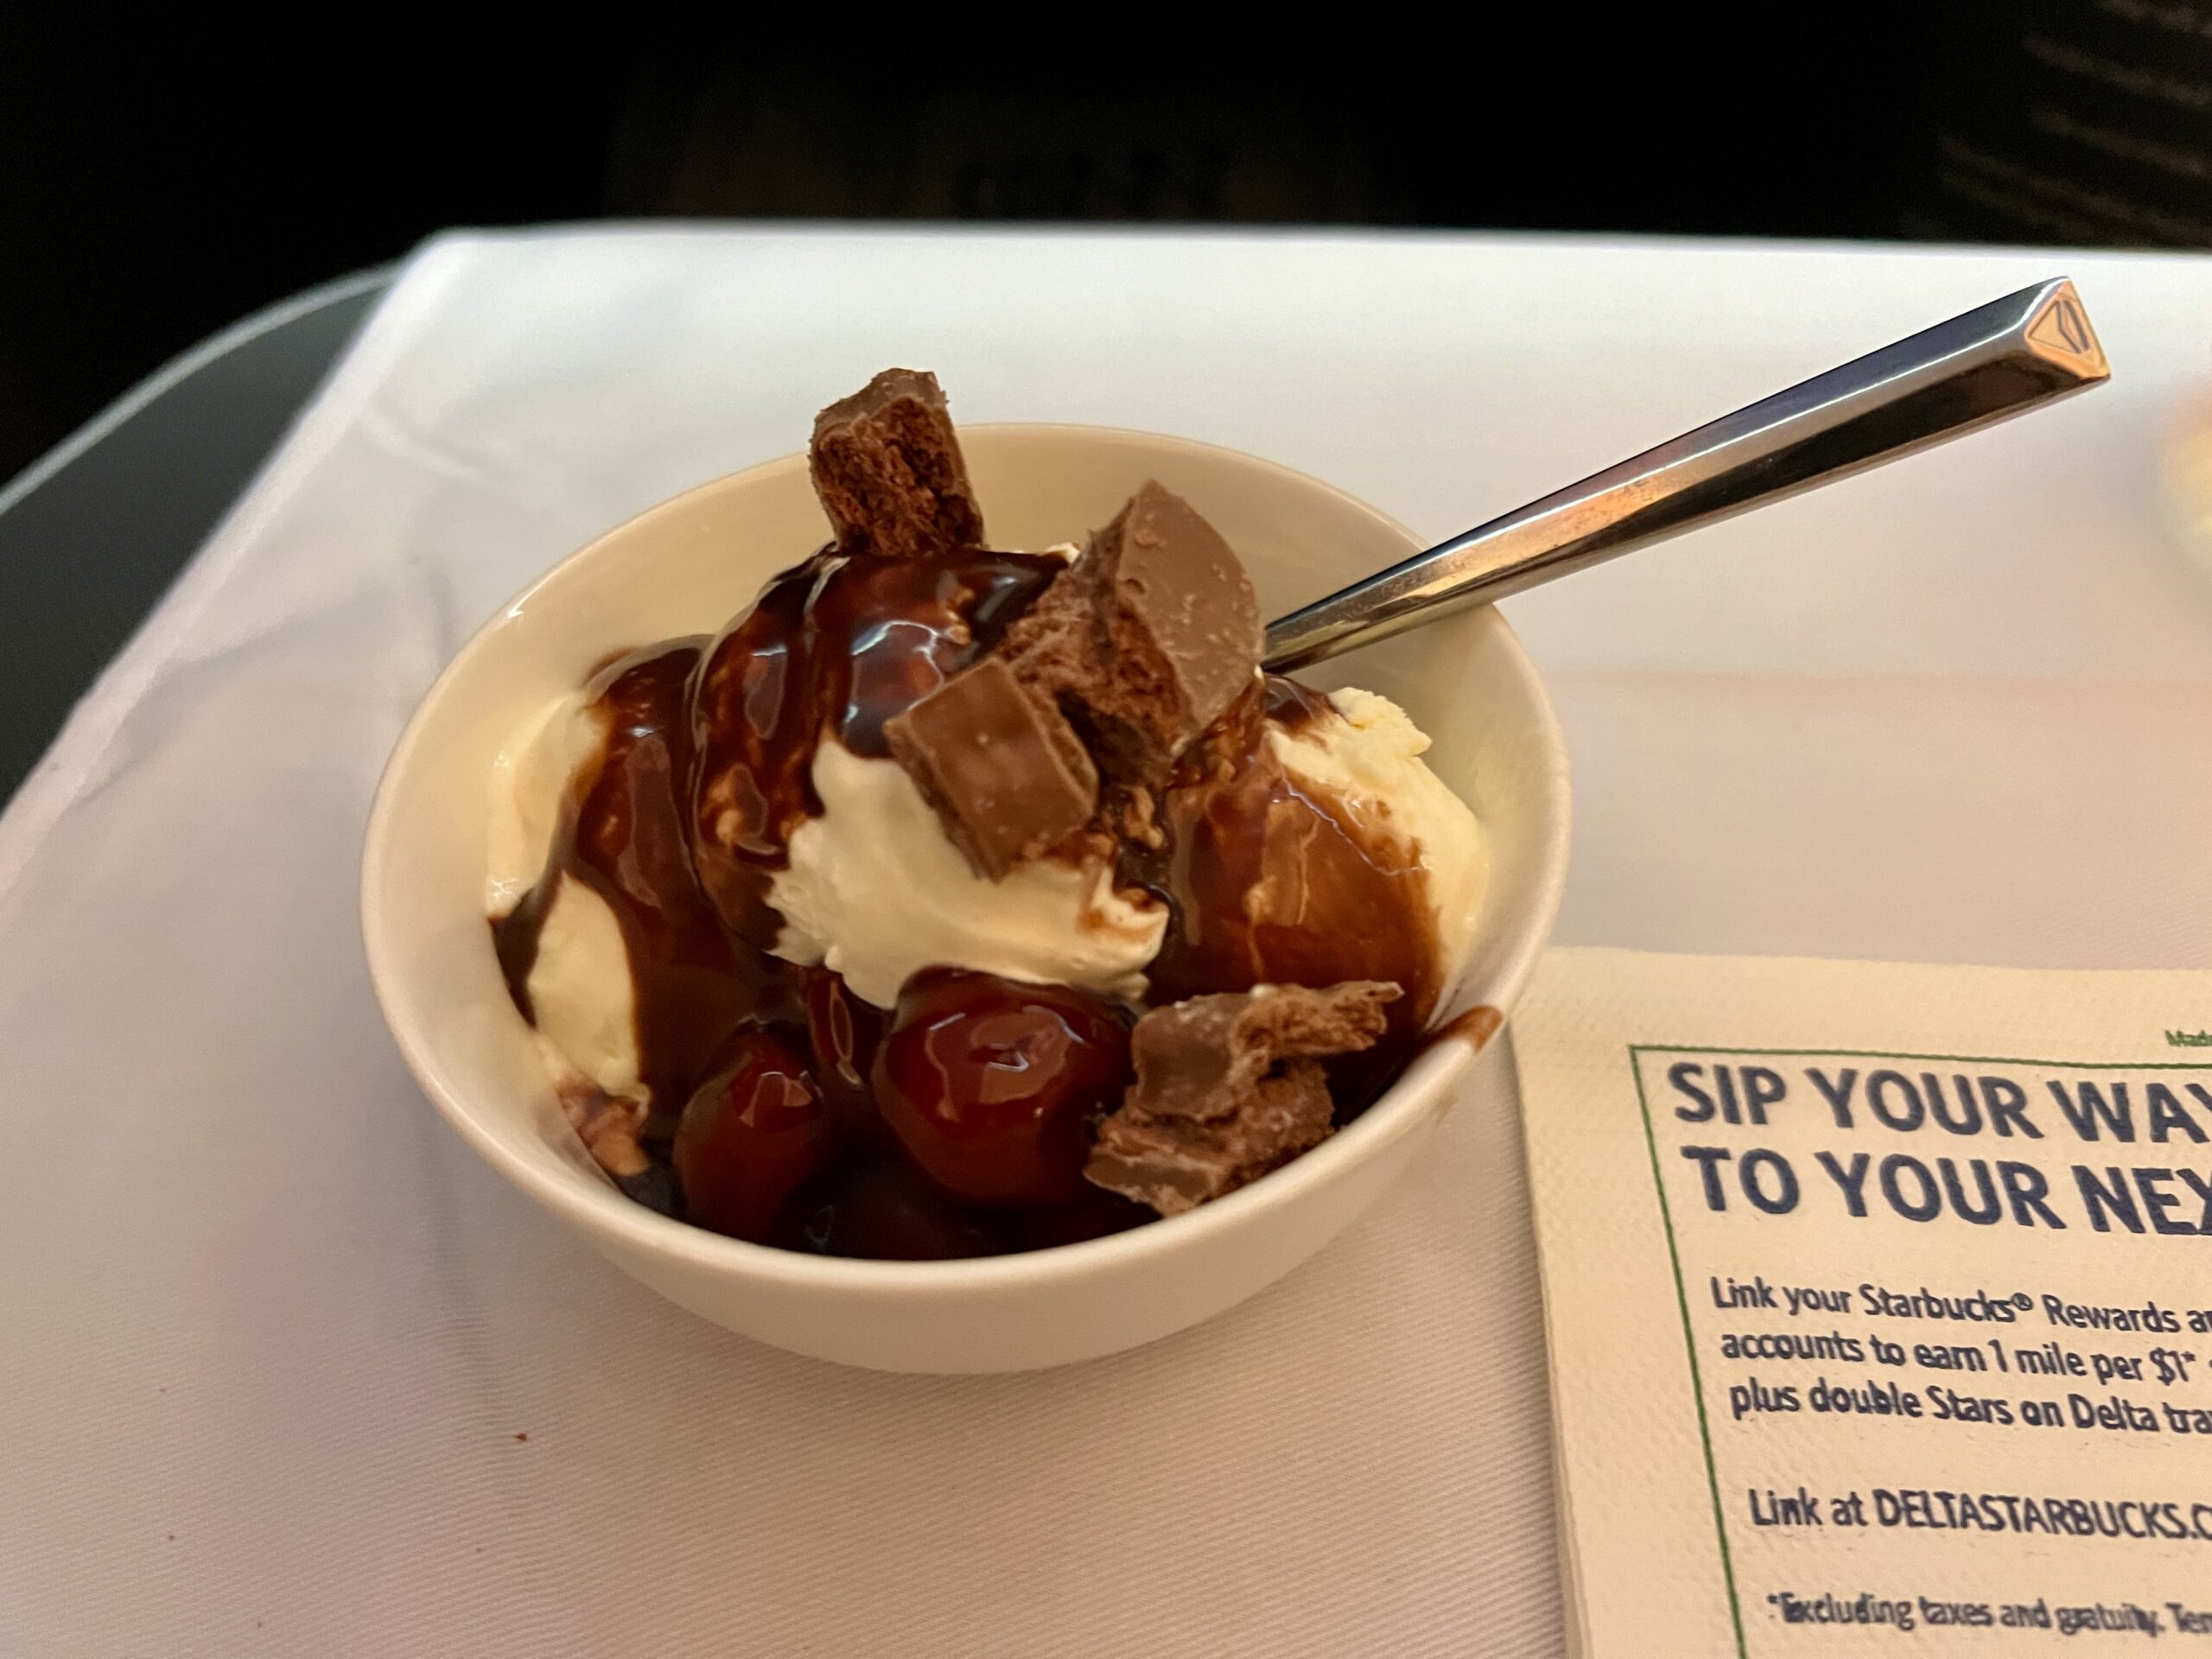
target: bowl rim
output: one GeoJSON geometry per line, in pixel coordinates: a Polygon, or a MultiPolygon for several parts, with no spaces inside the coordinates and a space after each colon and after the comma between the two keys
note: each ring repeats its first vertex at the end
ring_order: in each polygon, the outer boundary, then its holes
{"type": "MultiPolygon", "coordinates": [[[[683,517],[701,497],[735,491],[806,466],[800,451],[708,480],[637,512],[567,554],[493,611],[442,667],[412,712],[380,773],[364,834],[359,893],[360,925],[370,977],[383,1019],[417,1085],[460,1136],[505,1178],[542,1205],[600,1239],[650,1255],[787,1289],[931,1300],[1097,1274],[1198,1244],[1336,1178],[1417,1127],[1425,1110],[1471,1073],[1480,1044],[1434,1038],[1359,1117],[1315,1147],[1241,1189],[1192,1210],[1105,1236],[1001,1255],[918,1262],[823,1256],[732,1238],[661,1214],[582,1170],[531,1160],[509,1147],[505,1131],[476,1112],[442,1069],[424,1035],[395,1014],[401,972],[383,913],[397,786],[428,741],[467,664],[543,591],[655,518],[683,517]]],[[[1554,928],[1564,886],[1573,814],[1565,741],[1541,677],[1509,622],[1485,607],[1536,718],[1536,735],[1548,760],[1539,832],[1543,848],[1526,925],[1479,998],[1509,1017],[1554,928]]],[[[1224,445],[1139,429],[1067,423],[1003,422],[963,424],[963,437],[1071,436],[1128,448],[1179,449],[1257,469],[1304,490],[1319,490],[1416,546],[1423,538],[1381,509],[1313,474],[1224,445]]]]}

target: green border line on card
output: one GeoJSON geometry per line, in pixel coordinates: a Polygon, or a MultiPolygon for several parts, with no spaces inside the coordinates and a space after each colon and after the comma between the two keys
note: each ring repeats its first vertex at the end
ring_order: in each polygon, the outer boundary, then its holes
{"type": "Polygon", "coordinates": [[[1649,1053],[1866,1058],[2098,1071],[2212,1071],[2212,1055],[2197,1061],[2079,1062],[2008,1057],[1914,1053],[1887,1051],[1812,1047],[1753,1047],[1662,1043],[1631,1043],[1628,1053],[1675,1286],[1725,1580],[1739,1659],[1749,1656],[1728,1537],[1680,1257],[1641,1070],[1641,1055],[1649,1053]]]}
{"type": "Polygon", "coordinates": [[[2154,1070],[2212,1071],[2212,1051],[2198,1060],[2080,1062],[2029,1058],[1929,1053],[1816,1047],[1739,1047],[1681,1044],[1642,1043],[1629,1045],[1631,1055],[1642,1052],[1743,1055],[1769,1057],[1796,1056],[1888,1059],[2050,1067],[2063,1070],[2133,1071],[2154,1070]]]}
{"type": "MultiPolygon", "coordinates": [[[[1694,1395],[1726,1585],[1738,1659],[1748,1659],[1744,1627],[1719,1488],[1712,1441],[1689,1315],[1686,1288],[1640,1066],[1640,1049],[1649,1046],[1630,1045],[1630,1074],[1634,1081],[1676,1289],[1693,1386],[1694,1395]]],[[[1725,1052],[1669,1050],[1666,1052],[1725,1052]]]]}

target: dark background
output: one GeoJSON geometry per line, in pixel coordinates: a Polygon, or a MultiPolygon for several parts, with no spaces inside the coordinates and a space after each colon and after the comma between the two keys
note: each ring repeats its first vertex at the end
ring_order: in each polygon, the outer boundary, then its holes
{"type": "Polygon", "coordinates": [[[219,39],[200,16],[170,38],[80,9],[63,19],[0,6],[0,477],[5,479],[162,361],[242,315],[329,276],[391,259],[442,226],[657,215],[1392,225],[1770,236],[2143,244],[2212,242],[2212,10],[2181,0],[1942,0],[1911,10],[1765,8],[1752,19],[1699,7],[1624,26],[1598,7],[1460,12],[1452,39],[1380,12],[1333,12],[1325,33],[1209,40],[1190,21],[1067,12],[1077,29],[1000,24],[991,59],[951,27],[883,36],[865,14],[822,10],[774,27],[753,13],[705,30],[609,10],[586,25],[540,16],[499,39],[406,27],[391,14],[359,14],[351,38],[308,41],[281,26],[219,39]]]}

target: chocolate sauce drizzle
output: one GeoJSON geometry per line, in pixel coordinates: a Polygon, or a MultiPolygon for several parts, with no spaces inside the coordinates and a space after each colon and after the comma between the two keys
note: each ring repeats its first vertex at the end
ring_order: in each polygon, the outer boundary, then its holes
{"type": "MultiPolygon", "coordinates": [[[[600,669],[585,696],[606,734],[600,752],[570,782],[543,874],[515,910],[491,924],[495,950],[517,1007],[533,1018],[529,984],[546,918],[563,878],[582,881],[607,901],[620,925],[633,978],[640,1076],[652,1108],[633,1135],[651,1166],[625,1188],[671,1211],[681,1207],[664,1161],[677,1118],[732,1034],[752,1026],[781,1031],[817,1065],[840,1116],[841,1160],[792,1198],[775,1236],[788,1248],[859,1255],[969,1255],[1040,1246],[1137,1224],[1151,1213],[1103,1192],[1049,1211],[990,1212],[957,1206],[904,1163],[874,1112],[863,1079],[881,1021],[868,1009],[859,1031],[837,976],[768,955],[782,922],[766,899],[794,829],[820,810],[810,770],[825,733],[860,756],[887,756],[883,724],[987,651],[1065,566],[1058,556],[971,550],[937,557],[894,559],[824,550],[776,579],[720,636],[664,642],[624,654],[600,669]]],[[[1397,981],[1406,990],[1377,1048],[1331,1064],[1341,1121],[1360,1111],[1409,1056],[1437,995],[1435,944],[1422,874],[1297,783],[1267,745],[1268,725],[1298,730],[1326,714],[1325,698],[1272,676],[1243,696],[1183,759],[1170,785],[1141,813],[1165,832],[1155,848],[1122,842],[1118,878],[1164,900],[1172,919],[1149,977],[1154,1004],[1269,982],[1324,987],[1351,978],[1397,981]]]]}
{"type": "Polygon", "coordinates": [[[1324,696],[1291,680],[1274,675],[1244,696],[1183,760],[1156,810],[1166,836],[1162,848],[1128,847],[1119,873],[1122,882],[1149,890],[1170,906],[1170,920],[1160,951],[1148,970],[1151,1003],[1160,1005],[1211,992],[1245,990],[1265,982],[1323,988],[1351,978],[1397,982],[1405,993],[1389,1010],[1389,1031],[1373,1049],[1327,1062],[1341,1122],[1361,1110],[1409,1058],[1439,993],[1437,940],[1422,868],[1407,863],[1400,848],[1376,841],[1332,802],[1302,786],[1274,754],[1265,735],[1270,726],[1295,733],[1332,713],[1324,696]]]}
{"type": "Polygon", "coordinates": [[[810,775],[819,738],[827,731],[857,756],[887,757],[883,725],[987,651],[1066,565],[1058,556],[972,550],[931,558],[893,558],[825,549],[770,582],[753,607],[735,619],[705,654],[692,698],[692,729],[699,756],[694,823],[696,864],[704,889],[734,931],[766,950],[781,925],[766,897],[794,829],[822,809],[810,775]]]}
{"type": "Polygon", "coordinates": [[[518,1007],[534,1019],[528,985],[543,929],[563,877],[577,880],[607,901],[620,928],[633,980],[640,1079],[654,1103],[645,1138],[664,1141],[711,1054],[740,1023],[790,999],[790,966],[730,936],[696,882],[686,830],[694,753],[688,707],[689,686],[706,640],[698,637],[645,647],[618,658],[589,682],[584,699],[606,732],[595,760],[580,769],[563,802],[544,872],[512,912],[492,923],[495,950],[518,1007]]]}

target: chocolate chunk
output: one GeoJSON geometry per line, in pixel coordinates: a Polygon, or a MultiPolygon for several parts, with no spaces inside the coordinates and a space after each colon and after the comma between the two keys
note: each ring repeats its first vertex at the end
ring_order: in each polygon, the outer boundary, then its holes
{"type": "Polygon", "coordinates": [[[1151,784],[1163,782],[1176,757],[1253,683],[1264,639],[1255,594],[1226,541],[1186,503],[1155,482],[1147,482],[1109,524],[1095,534],[1086,552],[1008,632],[1002,648],[1023,679],[1071,705],[1106,772],[1118,779],[1151,784]]]}
{"type": "Polygon", "coordinates": [[[1097,801],[1097,774],[1071,725],[1055,705],[1025,688],[1004,660],[986,658],[950,679],[886,723],[884,733],[893,754],[916,783],[977,872],[996,880],[1085,824],[1097,801]]]}
{"type": "Polygon", "coordinates": [[[842,550],[906,557],[982,546],[983,527],[942,390],[929,372],[892,368],[879,374],[862,390],[823,409],[817,416],[809,454],[813,482],[842,550]]]}
{"type": "Polygon", "coordinates": [[[1292,985],[1260,987],[1249,993],[1203,995],[1150,1011],[1140,1020],[1131,1037],[1135,1079],[1122,1109],[1146,1116],[1211,1121],[1236,1112],[1242,1091],[1280,1061],[1357,1052],[1371,1046],[1387,1029],[1386,1006],[1401,996],[1401,987],[1383,981],[1347,981],[1322,990],[1292,985]]]}
{"type": "Polygon", "coordinates": [[[1352,980],[1320,991],[1294,986],[1262,987],[1250,993],[1201,996],[1145,1014],[1131,1035],[1135,1080],[1119,1109],[1103,1122],[1084,1173],[1090,1180],[1172,1216],[1247,1184],[1325,1139],[1331,1131],[1332,1103],[1318,1057],[1366,1050],[1383,1035],[1387,1006],[1402,994],[1395,983],[1352,980]]]}
{"type": "Polygon", "coordinates": [[[1094,1184],[1152,1207],[1164,1216],[1179,1214],[1249,1183],[1325,1140],[1332,1131],[1332,1103],[1321,1067],[1312,1059],[1287,1062],[1279,1075],[1261,1079],[1249,1089],[1243,1109],[1225,1122],[1201,1123],[1172,1118],[1139,1119],[1116,1115],[1103,1122],[1084,1173],[1094,1184]]]}

